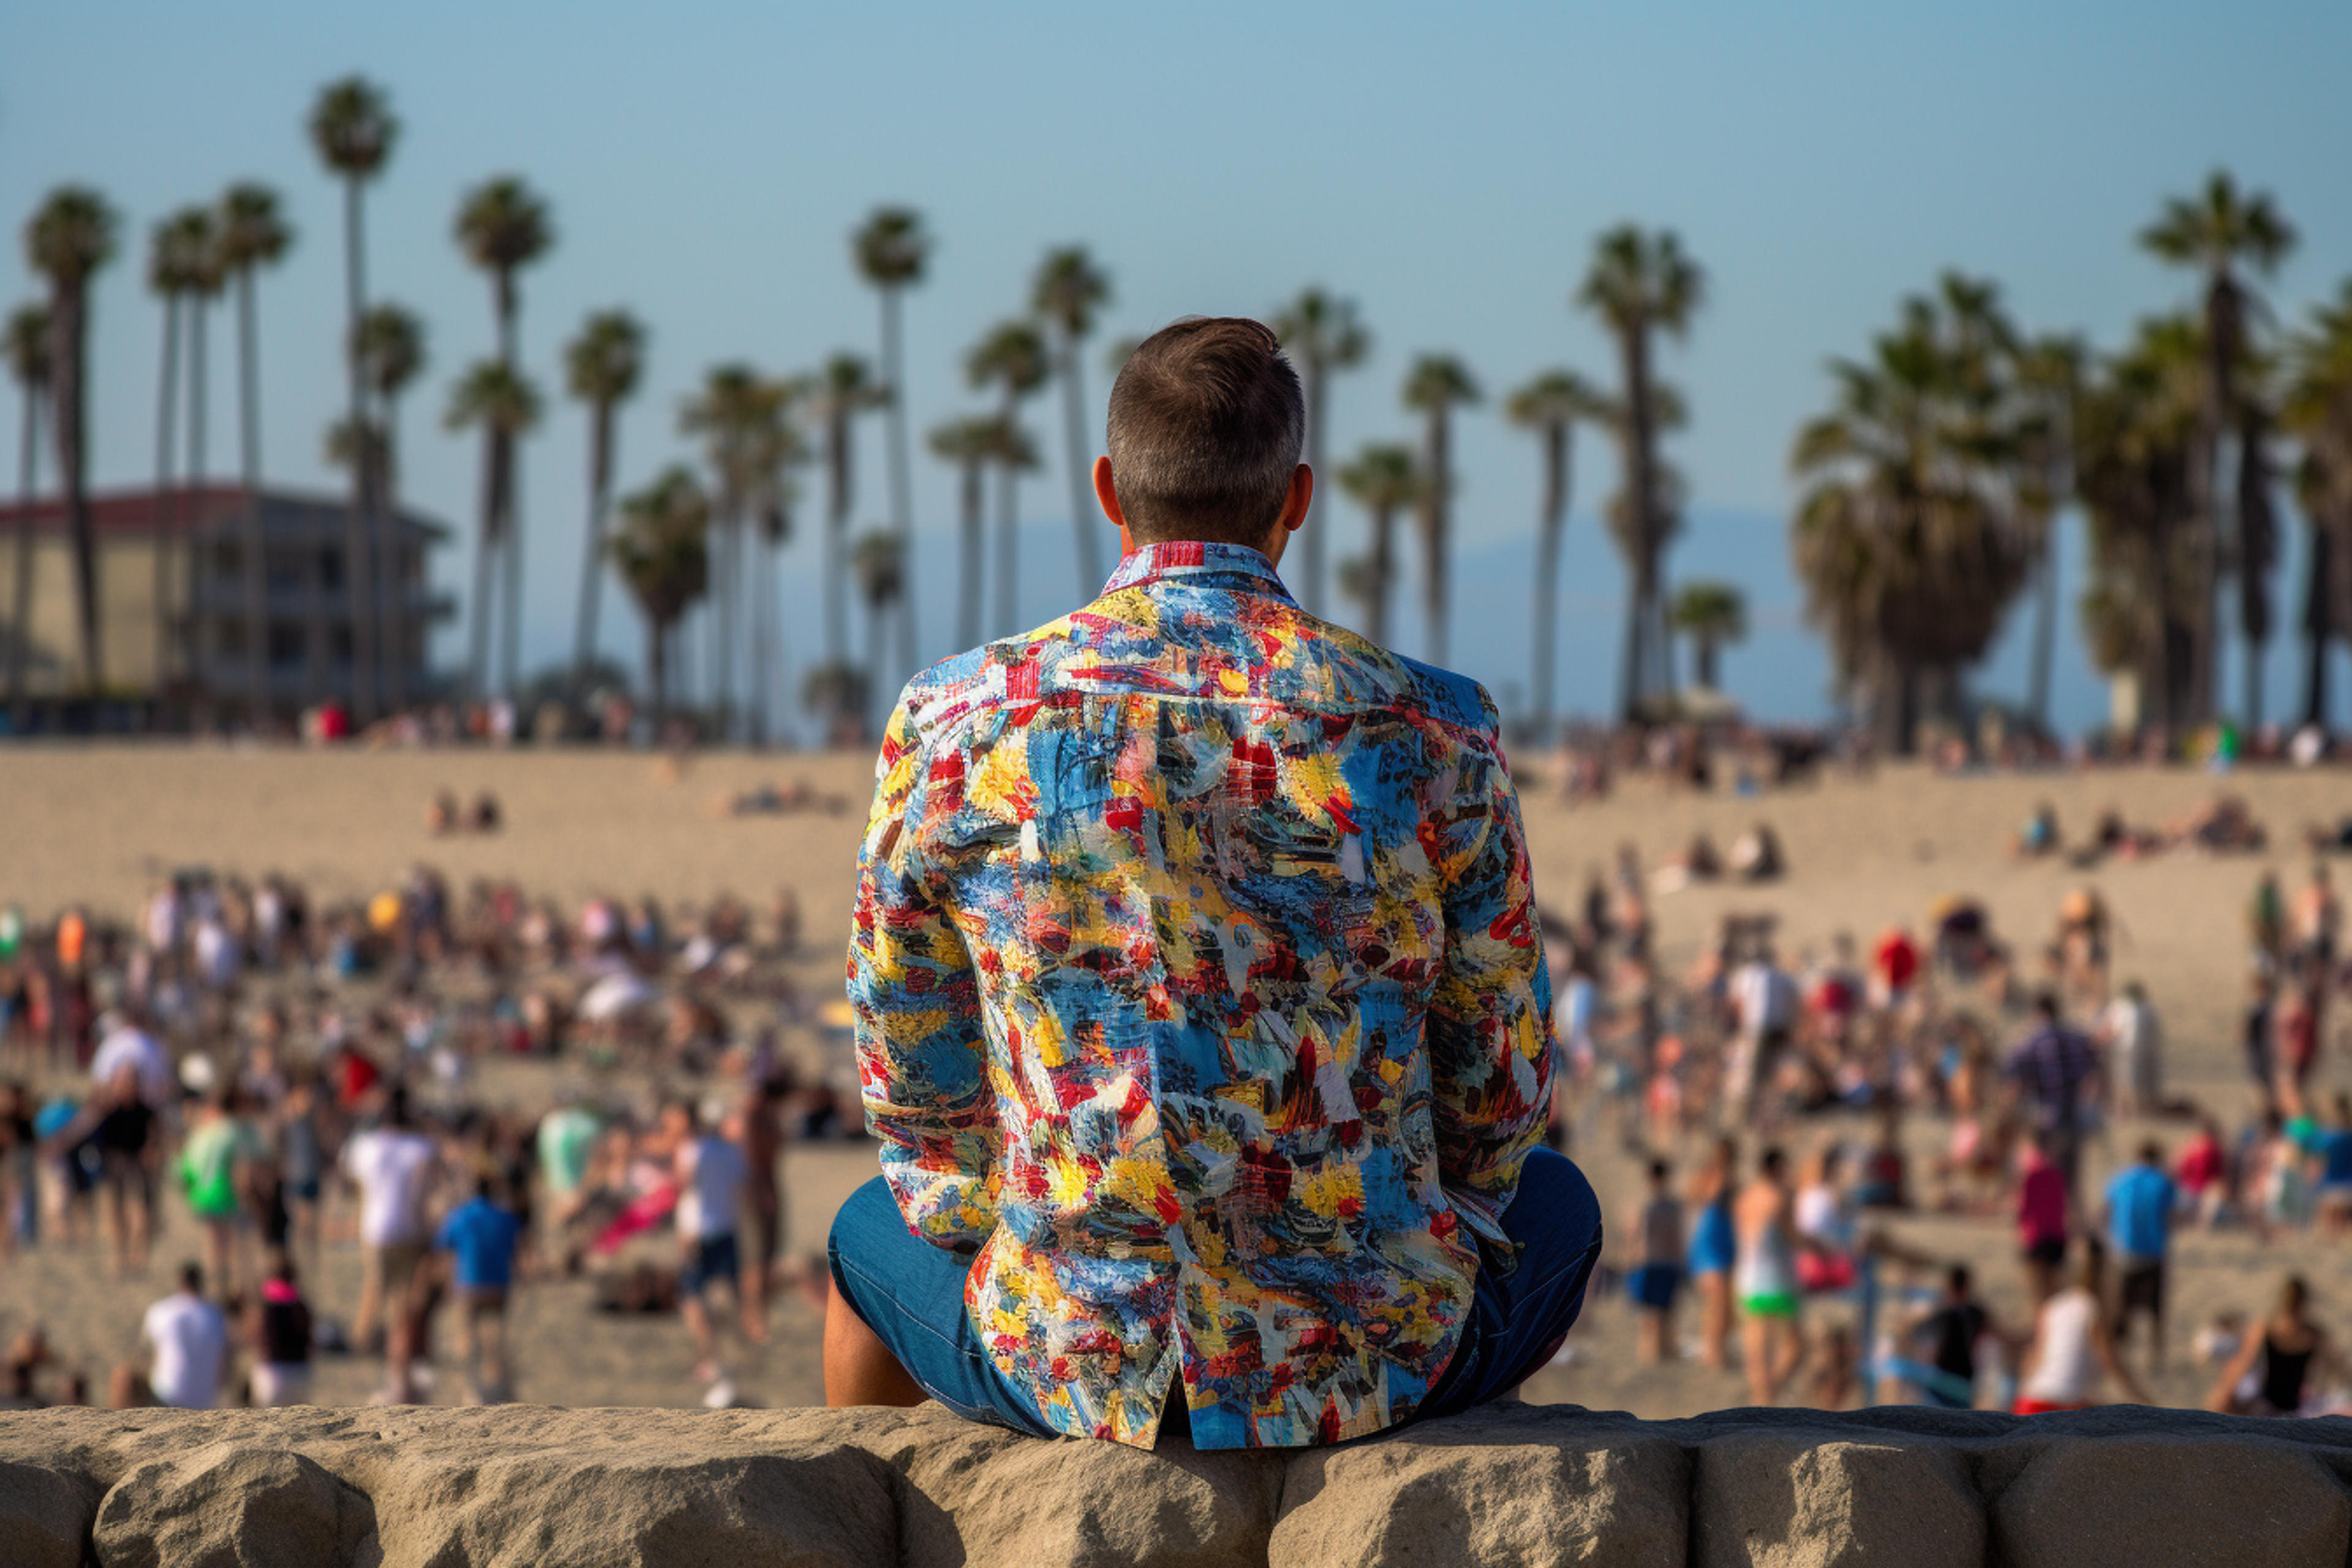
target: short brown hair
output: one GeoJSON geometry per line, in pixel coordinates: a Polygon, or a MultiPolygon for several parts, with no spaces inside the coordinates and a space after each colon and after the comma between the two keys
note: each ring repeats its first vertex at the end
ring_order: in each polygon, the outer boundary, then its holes
{"type": "Polygon", "coordinates": [[[1190,318],[1163,328],[1139,345],[1118,374],[1109,398],[1107,437],[1117,497],[1132,537],[1144,543],[1191,539],[1258,546],[1278,521],[1303,445],[1306,415],[1300,383],[1273,331],[1246,318],[1190,318]]]}

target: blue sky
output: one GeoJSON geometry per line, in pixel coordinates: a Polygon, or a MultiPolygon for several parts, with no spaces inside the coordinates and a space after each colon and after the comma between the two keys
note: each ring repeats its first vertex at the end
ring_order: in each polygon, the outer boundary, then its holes
{"type": "MultiPolygon", "coordinates": [[[[846,266],[845,234],[877,200],[921,206],[941,244],[908,312],[910,403],[919,429],[968,407],[956,371],[963,348],[1021,302],[1027,273],[1047,244],[1086,241],[1115,275],[1106,341],[1194,311],[1262,313],[1308,281],[1355,296],[1377,337],[1376,355],[1336,390],[1334,452],[1408,431],[1395,387],[1414,352],[1458,353],[1494,395],[1555,363],[1609,375],[1607,344],[1567,300],[1597,231],[1625,217],[1675,228],[1708,271],[1708,303],[1665,370],[1687,389],[1694,424],[1674,448],[1696,500],[1676,574],[1736,577],[1750,589],[1760,633],[1729,665],[1733,685],[1768,714],[1819,713],[1824,665],[1797,623],[1782,541],[1789,435],[1824,397],[1823,359],[1857,350],[1903,295],[1952,265],[2000,279],[2022,321],[2112,342],[2187,289],[2130,243],[2162,198],[2221,163],[2278,195],[2305,240],[2273,290],[2290,319],[2352,270],[2350,6],[2316,0],[1945,5],[408,5],[373,9],[219,0],[202,7],[89,0],[0,11],[0,216],[13,231],[49,186],[71,178],[104,188],[127,215],[126,252],[100,287],[94,408],[100,482],[138,483],[151,465],[158,310],[139,286],[147,225],[242,176],[278,185],[301,237],[263,294],[268,468],[281,481],[329,486],[320,437],[337,404],[340,278],[334,193],[299,134],[317,85],[355,68],[387,85],[405,127],[394,163],[370,196],[370,286],[427,317],[433,367],[407,415],[411,493],[462,529],[472,521],[475,447],[436,428],[448,381],[490,344],[488,291],[448,241],[459,192],[491,173],[520,172],[552,202],[560,243],[524,279],[526,360],[551,391],[562,340],[590,308],[626,302],[652,325],[651,376],[623,429],[627,479],[686,451],[673,429],[677,399],[709,363],[740,356],[781,372],[874,340],[874,305],[846,266]]],[[[1536,499],[1533,445],[1496,418],[1490,405],[1462,429],[1460,662],[1495,686],[1522,681],[1520,560],[1536,499]]],[[[526,648],[535,665],[564,646],[584,486],[582,416],[560,403],[526,457],[532,574],[526,648]]],[[[1619,577],[1589,509],[1615,479],[1608,452],[1581,441],[1561,692],[1573,707],[1607,706],[1619,577]]],[[[1053,527],[1035,531],[1023,607],[1042,618],[1076,592],[1053,527]]],[[[1039,408],[1049,468],[1026,491],[1031,516],[1065,524],[1058,426],[1039,408]]],[[[2061,681],[2062,718],[2094,720],[2101,695],[2070,637],[2061,681]]],[[[233,466],[226,331],[216,330],[213,466],[233,466]]],[[[947,527],[950,477],[919,458],[919,520],[947,527]]],[[[860,521],[882,516],[878,429],[867,438],[860,521]]],[[[0,253],[0,302],[33,291],[15,244],[0,253]]],[[[2007,645],[1982,686],[2021,687],[2020,650],[2007,645]]],[[[2292,650],[2273,655],[2273,708],[2291,685],[2292,650]]],[[[612,615],[612,651],[635,658],[635,626],[612,615]]],[[[1330,513],[1347,552],[1360,520],[1330,513]]]]}

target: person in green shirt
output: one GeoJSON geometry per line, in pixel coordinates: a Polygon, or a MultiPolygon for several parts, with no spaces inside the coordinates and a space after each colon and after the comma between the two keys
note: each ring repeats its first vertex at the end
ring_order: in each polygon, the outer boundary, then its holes
{"type": "Polygon", "coordinates": [[[191,1208],[205,1233],[207,1270],[228,1302],[238,1300],[239,1238],[258,1166],[268,1158],[266,1147],[249,1124],[237,1114],[233,1091],[226,1087],[215,1089],[202,1101],[179,1154],[178,1176],[191,1208]]]}

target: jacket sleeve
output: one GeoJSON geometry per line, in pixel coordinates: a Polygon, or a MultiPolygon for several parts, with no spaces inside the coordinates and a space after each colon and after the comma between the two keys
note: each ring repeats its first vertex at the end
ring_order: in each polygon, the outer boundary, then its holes
{"type": "Polygon", "coordinates": [[[903,700],[888,726],[877,767],[877,789],[861,852],[847,980],[866,1122],[880,1142],[882,1171],[909,1229],[919,1237],[954,1251],[975,1249],[994,1228],[999,1124],[989,1079],[976,977],[964,940],[950,917],[925,837],[930,763],[919,716],[903,700]]]}
{"type": "Polygon", "coordinates": [[[1433,1084],[1437,1154],[1445,1194],[1465,1224],[1492,1243],[1507,1246],[1499,1223],[1517,1187],[1521,1165],[1548,1124],[1555,1050],[1551,1001],[1519,805],[1498,744],[1489,731],[1465,745],[1453,802],[1434,831],[1445,918],[1444,966],[1430,1006],[1426,1033],[1433,1084]]]}

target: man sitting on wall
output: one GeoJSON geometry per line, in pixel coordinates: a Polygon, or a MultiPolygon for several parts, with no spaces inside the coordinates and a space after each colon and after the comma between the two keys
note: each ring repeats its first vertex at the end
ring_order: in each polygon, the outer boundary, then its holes
{"type": "Polygon", "coordinates": [[[1311,499],[1299,382],[1266,327],[1233,319],[1181,321],[1143,342],[1117,379],[1094,488],[1127,552],[1100,599],[1054,624],[943,662],[909,684],[887,731],[862,860],[848,969],[867,1121],[882,1142],[882,1169],[835,1220],[824,1359],[828,1403],[910,1405],[930,1395],[972,1420],[1150,1447],[1171,1412],[1202,1448],[1330,1444],[1503,1396],[1550,1357],[1578,1313],[1602,1235],[1592,1191],[1570,1161],[1542,1147],[1555,1044],[1523,829],[1490,699],[1471,680],[1401,658],[1300,609],[1276,569],[1311,499]]]}

